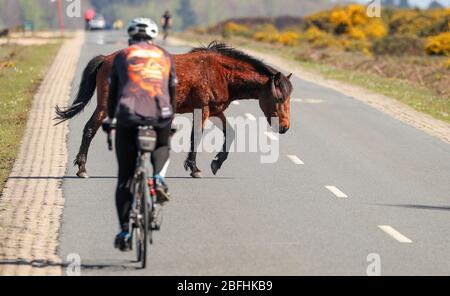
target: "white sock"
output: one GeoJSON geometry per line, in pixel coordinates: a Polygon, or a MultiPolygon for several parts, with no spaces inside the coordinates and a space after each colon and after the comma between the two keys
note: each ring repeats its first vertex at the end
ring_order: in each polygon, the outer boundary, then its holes
{"type": "Polygon", "coordinates": [[[170,163],[170,159],[168,159],[164,166],[159,175],[160,175],[164,178],[166,177],[167,171],[170,163]]]}

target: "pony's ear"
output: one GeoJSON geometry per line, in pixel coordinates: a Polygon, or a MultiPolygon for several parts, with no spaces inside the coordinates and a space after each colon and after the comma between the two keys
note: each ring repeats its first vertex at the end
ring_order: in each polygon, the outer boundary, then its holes
{"type": "Polygon", "coordinates": [[[276,87],[280,86],[282,77],[282,73],[280,72],[279,72],[275,74],[273,78],[273,83],[274,81],[275,86],[278,86],[276,87]]]}
{"type": "Polygon", "coordinates": [[[283,73],[279,72],[272,77],[271,88],[272,93],[274,97],[277,101],[282,101],[283,99],[283,95],[280,89],[279,88],[282,82],[282,74],[283,73]]]}
{"type": "Polygon", "coordinates": [[[287,76],[288,80],[290,80],[293,74],[291,73],[287,76]]]}

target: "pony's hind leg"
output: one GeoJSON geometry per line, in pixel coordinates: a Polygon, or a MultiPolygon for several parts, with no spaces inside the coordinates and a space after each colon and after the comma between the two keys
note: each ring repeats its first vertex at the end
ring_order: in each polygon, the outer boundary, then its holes
{"type": "Polygon", "coordinates": [[[191,177],[196,178],[202,178],[201,170],[197,167],[196,160],[197,153],[201,140],[203,133],[205,121],[209,118],[209,108],[206,107],[202,109],[201,121],[197,119],[195,109],[193,115],[193,123],[191,135],[191,144],[190,151],[184,165],[184,168],[191,171],[191,177]]]}
{"type": "Polygon", "coordinates": [[[186,170],[190,170],[191,172],[191,177],[196,178],[202,178],[201,170],[197,167],[196,160],[197,152],[197,148],[202,135],[201,131],[199,134],[196,130],[194,125],[191,132],[191,144],[190,151],[184,164],[185,171],[186,170]]]}
{"type": "Polygon", "coordinates": [[[107,116],[103,109],[97,108],[96,110],[85,126],[83,132],[82,142],[80,148],[79,152],[74,162],[74,164],[78,166],[77,176],[81,178],[87,178],[89,177],[87,173],[86,166],[88,153],[91,142],[100,127],[103,119],[107,116]]]}
{"type": "Polygon", "coordinates": [[[222,165],[227,159],[233,142],[235,138],[235,132],[232,126],[228,122],[223,112],[216,116],[221,120],[222,124],[221,126],[216,126],[222,130],[224,135],[224,143],[222,149],[222,151],[218,153],[214,159],[211,164],[211,170],[215,176],[222,166],[222,165]]]}

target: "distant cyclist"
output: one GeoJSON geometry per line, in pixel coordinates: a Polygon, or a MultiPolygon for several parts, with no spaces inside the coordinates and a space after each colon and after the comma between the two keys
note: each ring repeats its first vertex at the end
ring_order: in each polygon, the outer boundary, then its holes
{"type": "Polygon", "coordinates": [[[166,40],[172,28],[173,24],[173,18],[170,12],[168,10],[162,15],[161,20],[161,25],[163,29],[163,36],[164,40],[166,40]]]}
{"type": "Polygon", "coordinates": [[[176,110],[176,85],[177,81],[171,56],[163,49],[153,44],[152,40],[158,36],[158,27],[152,20],[145,18],[139,18],[130,22],[128,29],[130,47],[120,52],[115,58],[110,79],[110,88],[108,102],[108,117],[104,122],[103,126],[105,130],[110,130],[115,119],[117,123],[115,146],[119,167],[119,174],[116,195],[116,203],[121,230],[115,240],[115,247],[123,251],[129,251],[131,241],[129,219],[130,211],[132,207],[133,197],[130,186],[135,170],[138,151],[136,141],[139,126],[153,126],[157,134],[157,146],[151,157],[154,173],[154,180],[159,204],[168,201],[170,195],[165,181],[161,173],[169,158],[169,142],[171,131],[171,126],[176,110]]]}

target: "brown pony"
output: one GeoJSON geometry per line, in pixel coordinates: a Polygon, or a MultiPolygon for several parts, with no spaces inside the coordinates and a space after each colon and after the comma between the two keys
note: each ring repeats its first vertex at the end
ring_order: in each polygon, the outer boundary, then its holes
{"type": "MultiPolygon", "coordinates": [[[[279,133],[283,134],[287,132],[290,127],[290,98],[293,88],[289,80],[292,74],[286,76],[259,60],[226,45],[215,41],[205,47],[196,48],[187,54],[173,55],[176,70],[179,82],[177,89],[177,112],[181,114],[188,113],[193,113],[195,109],[202,109],[202,119],[200,124],[192,127],[190,152],[185,162],[185,169],[191,171],[191,176],[195,178],[201,178],[201,173],[196,164],[196,147],[203,131],[203,124],[210,117],[218,117],[222,122],[224,137],[223,149],[211,163],[212,172],[216,174],[228,156],[229,148],[234,139],[234,131],[226,119],[224,112],[233,100],[257,99],[261,108],[271,125],[270,119],[274,117],[279,118],[279,133]]],[[[79,169],[77,176],[87,178],[86,166],[88,150],[91,142],[106,115],[108,91],[108,79],[116,52],[108,56],[98,56],[92,59],[84,70],[78,93],[71,107],[64,109],[56,108],[57,120],[61,122],[72,118],[83,110],[90,100],[97,87],[97,107],[94,113],[84,128],[81,147],[74,163],[79,169]]]]}

